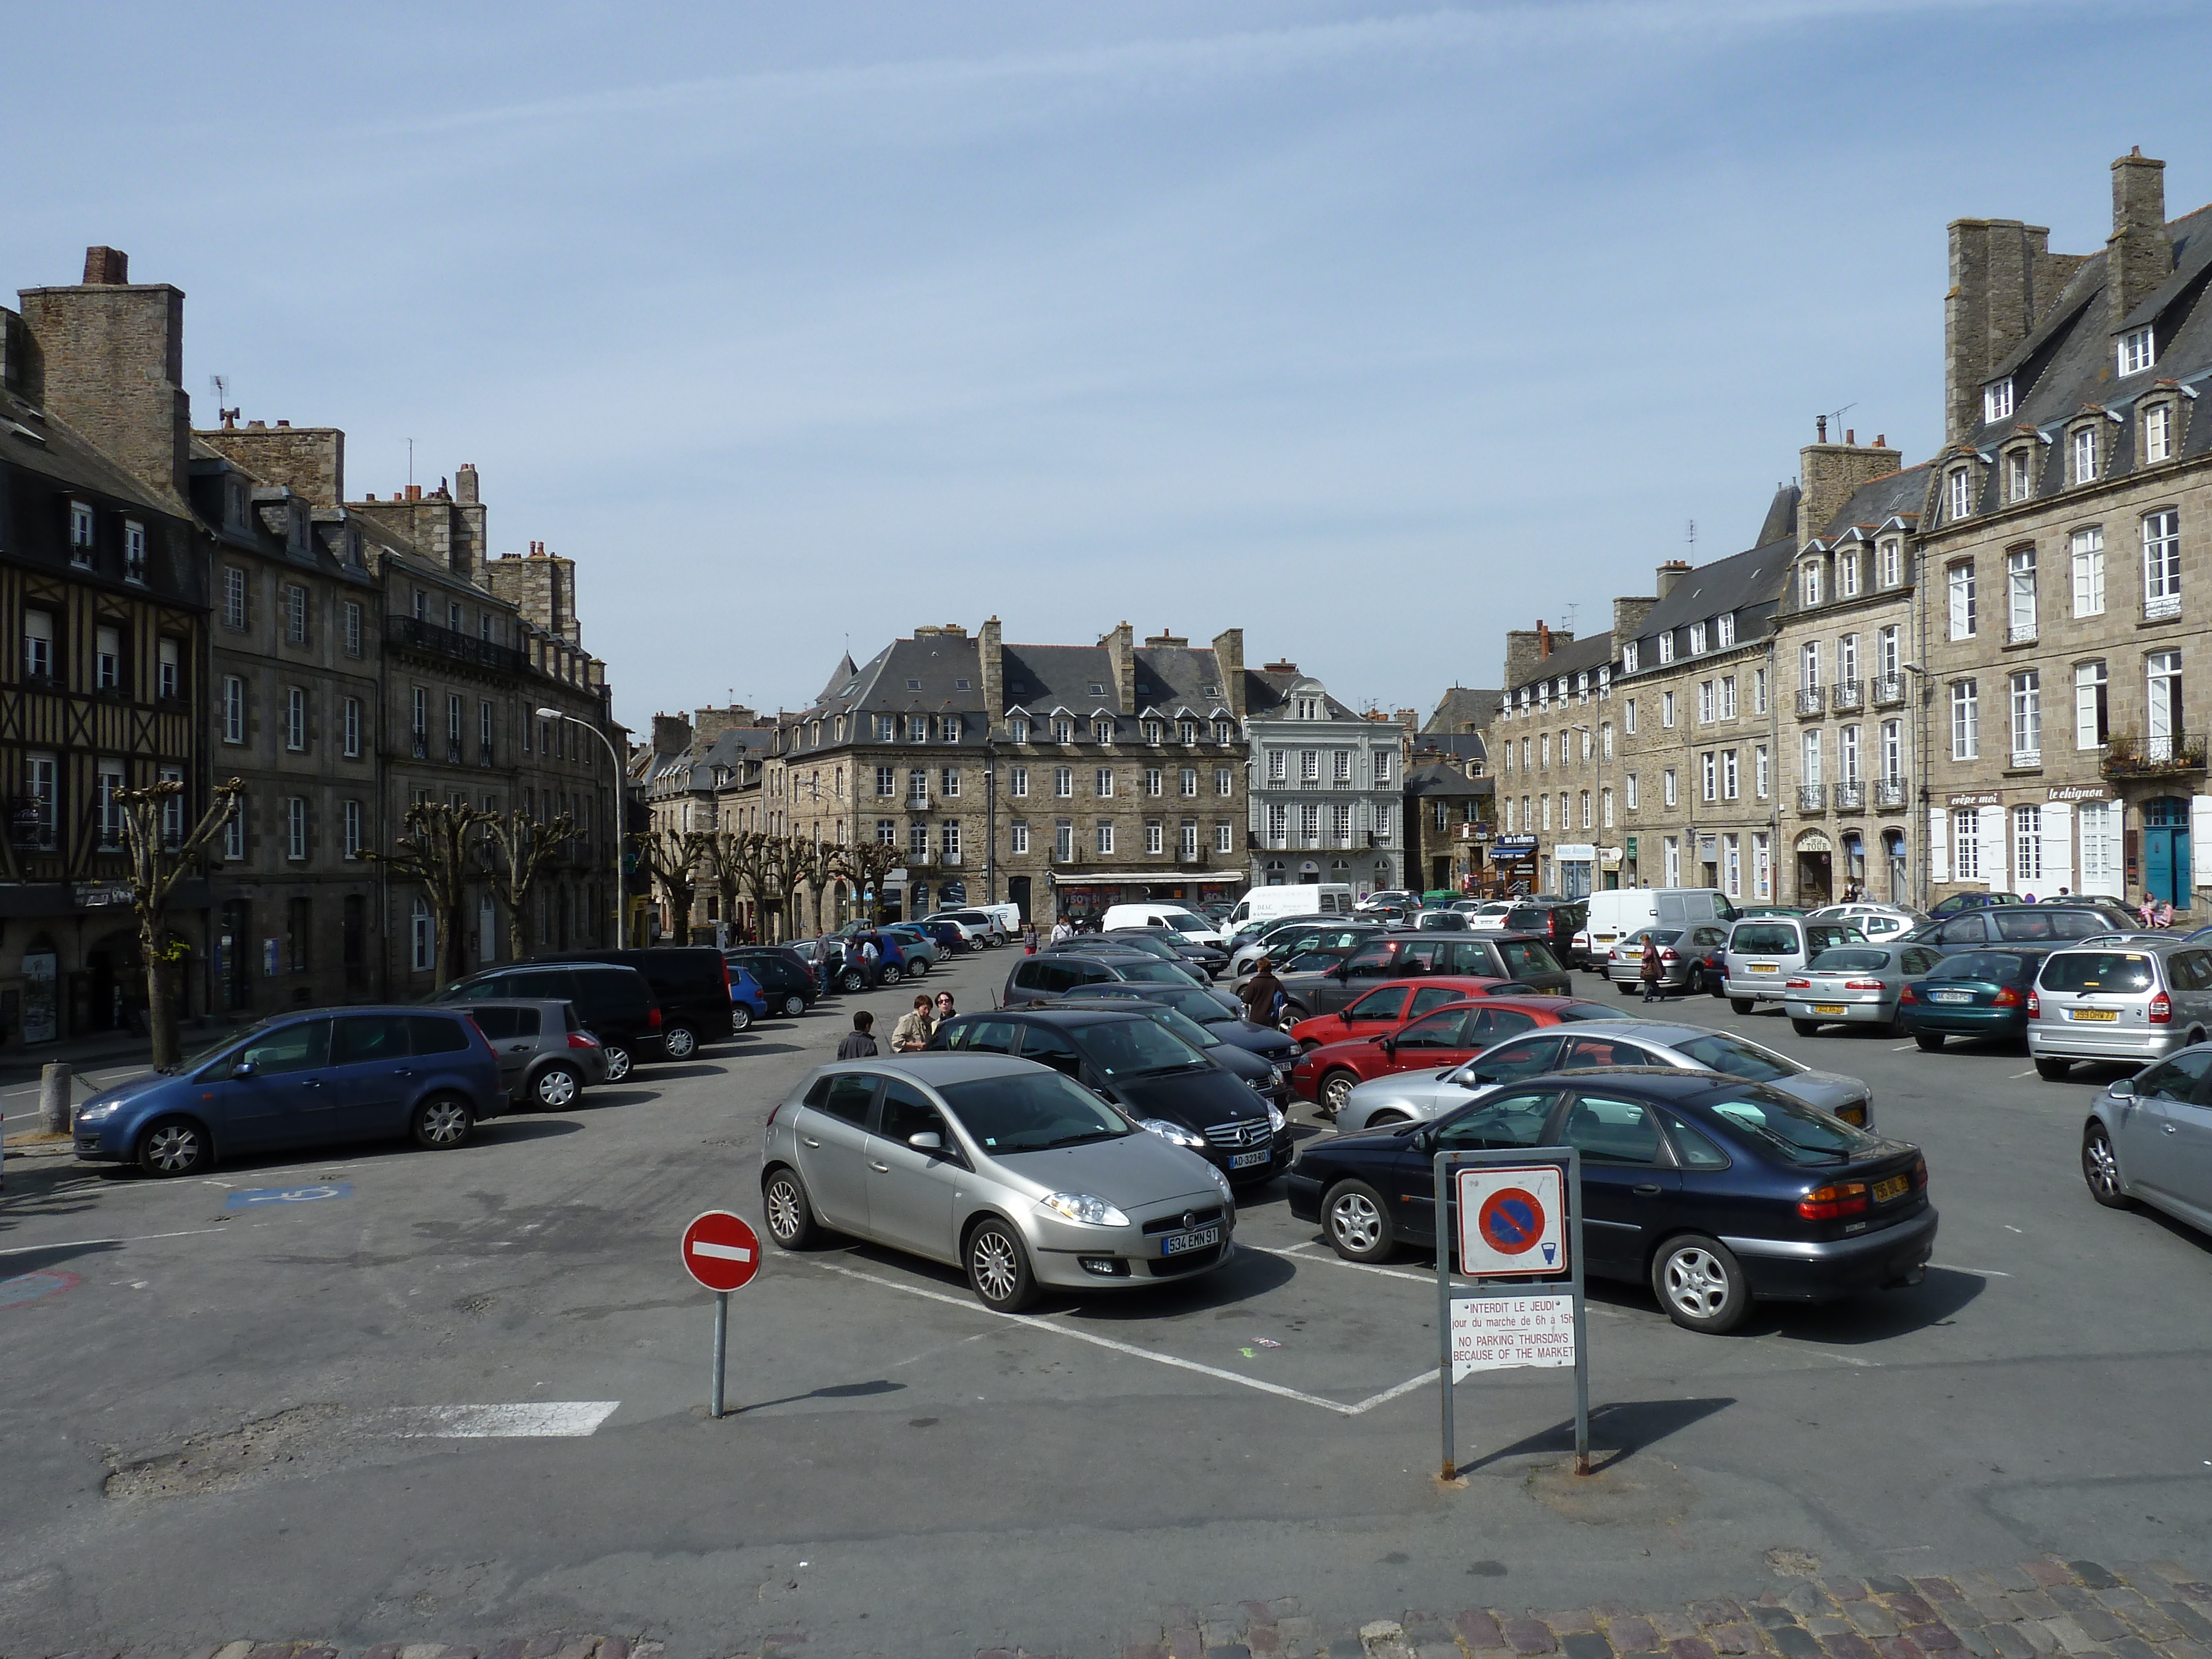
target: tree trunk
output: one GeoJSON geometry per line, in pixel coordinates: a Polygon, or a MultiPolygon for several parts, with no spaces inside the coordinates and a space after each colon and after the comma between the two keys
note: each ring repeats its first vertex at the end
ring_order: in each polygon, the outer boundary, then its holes
{"type": "Polygon", "coordinates": [[[141,917],[140,947],[146,974],[153,1066],[157,1072],[173,1069],[181,1062],[181,1053],[174,988],[178,977],[178,964],[167,955],[168,939],[165,915],[149,915],[141,917]]]}
{"type": "Polygon", "coordinates": [[[445,937],[441,954],[444,958],[445,969],[441,983],[449,983],[461,977],[465,971],[465,898],[459,897],[450,907],[445,918],[445,937]]]}

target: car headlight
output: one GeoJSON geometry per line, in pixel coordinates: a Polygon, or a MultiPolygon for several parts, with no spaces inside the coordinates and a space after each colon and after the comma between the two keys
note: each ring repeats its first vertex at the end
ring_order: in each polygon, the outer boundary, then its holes
{"type": "Polygon", "coordinates": [[[1182,1126],[1161,1119],[1139,1120],[1139,1127],[1178,1146],[1193,1149],[1201,1149],[1206,1145],[1202,1136],[1182,1126]]]}
{"type": "Polygon", "coordinates": [[[94,1100],[78,1109],[76,1121],[80,1126],[102,1121],[113,1115],[123,1103],[119,1100],[100,1101],[94,1100]]]}
{"type": "Polygon", "coordinates": [[[1210,1164],[1206,1167],[1225,1205],[1233,1208],[1234,1201],[1234,1194],[1227,1177],[1219,1169],[1210,1164]]]}
{"type": "Polygon", "coordinates": [[[1095,1195],[1073,1193],[1054,1193],[1039,1200],[1039,1206],[1067,1220],[1093,1226],[1125,1227],[1130,1224],[1127,1215],[1116,1206],[1095,1195]]]}
{"type": "Polygon", "coordinates": [[[1270,1103],[1267,1108],[1271,1131],[1279,1132],[1286,1125],[1287,1118],[1281,1109],[1270,1103]]]}

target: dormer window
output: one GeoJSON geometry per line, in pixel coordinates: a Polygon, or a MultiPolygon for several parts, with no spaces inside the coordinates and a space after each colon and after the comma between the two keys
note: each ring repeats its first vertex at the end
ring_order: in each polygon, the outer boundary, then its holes
{"type": "Polygon", "coordinates": [[[1074,740],[1073,720],[1057,717],[1052,723],[1053,741],[1058,744],[1072,744],[1074,740]]]}
{"type": "Polygon", "coordinates": [[[2100,463],[2098,428],[2093,423],[2081,426],[2073,433],[2069,446],[2069,462],[2070,481],[2075,485],[2085,484],[2099,477],[2100,463]]]}
{"type": "Polygon", "coordinates": [[[1704,621],[1692,623],[1689,632],[1689,650],[1693,656],[1704,654],[1707,648],[1707,625],[1704,621]]]}
{"type": "Polygon", "coordinates": [[[73,501],[70,505],[70,562],[82,567],[90,565],[95,540],[95,523],[94,508],[88,503],[73,501]]]}
{"type": "Polygon", "coordinates": [[[1114,721],[1109,718],[1098,718],[1093,721],[1094,741],[1102,744],[1112,743],[1114,737],[1114,721]]]}
{"type": "Polygon", "coordinates": [[[1900,540],[1893,537],[1879,544],[1877,553],[1877,567],[1879,585],[1884,588],[1896,587],[1901,581],[1902,551],[1900,540]]]}
{"type": "Polygon", "coordinates": [[[1162,743],[1164,733],[1164,722],[1155,719],[1148,719],[1143,722],[1143,737],[1146,745],[1156,746],[1162,743]]]}
{"type": "Polygon", "coordinates": [[[1200,723],[1194,720],[1185,720],[1179,722],[1178,733],[1181,741],[1185,744],[1194,744],[1199,741],[1200,723]]]}
{"type": "Polygon", "coordinates": [[[1537,686],[1537,702],[1540,708],[1548,709],[1550,703],[1550,693],[1551,690],[1549,682],[1546,682],[1537,686]]]}
{"type": "Polygon", "coordinates": [[[1294,718],[1302,720],[1311,720],[1320,718],[1320,708],[1319,700],[1312,697],[1300,697],[1294,700],[1294,718]]]}
{"type": "Polygon", "coordinates": [[[1838,599],[1849,599],[1858,596],[1861,586],[1860,556],[1854,549],[1838,555],[1837,564],[1837,591],[1838,599]]]}
{"type": "Polygon", "coordinates": [[[2139,373],[2150,368],[2154,360],[2154,331],[2150,325],[2123,333],[2118,343],[2118,372],[2122,377],[2139,373]]]}
{"type": "Polygon", "coordinates": [[[2145,462],[2157,462],[2171,459],[2174,453],[2172,434],[2174,407],[2171,403],[2160,402],[2148,406],[2144,411],[2142,430],[2142,451],[2145,462]]]}
{"type": "Polygon", "coordinates": [[[1971,470],[1966,467],[1959,467],[1948,475],[1948,502],[1947,517],[1954,522],[1971,515],[1972,490],[1971,470]]]}
{"type": "MultiPolygon", "coordinates": [[[[1234,726],[1232,720],[1220,720],[1214,722],[1214,738],[1218,744],[1227,745],[1234,740],[1234,726]]],[[[1195,722],[1186,723],[1186,730],[1191,734],[1185,741],[1195,742],[1195,722]]]]}
{"type": "Polygon", "coordinates": [[[1984,391],[1984,422],[1993,422],[2008,418],[2012,415],[2014,408],[2014,385],[2010,377],[1986,386],[1984,391]]]}
{"type": "Polygon", "coordinates": [[[1018,744],[1026,744],[1029,740],[1029,720],[1024,716],[1014,716],[1010,719],[1008,723],[1010,741],[1018,744]]]}
{"type": "Polygon", "coordinates": [[[928,741],[929,720],[927,715],[909,715],[908,742],[918,744],[928,741]]]}
{"type": "Polygon", "coordinates": [[[2004,459],[2005,498],[2008,504],[2027,501],[2032,492],[2031,454],[2025,447],[2008,451],[2004,459]]]}
{"type": "MultiPolygon", "coordinates": [[[[1622,653],[1622,672],[1626,674],[1633,674],[1638,672],[1639,642],[1632,641],[1624,645],[1622,653]]],[[[1525,690],[1522,695],[1525,706],[1526,696],[1525,690]]]]}
{"type": "Polygon", "coordinates": [[[1669,631],[1658,636],[1658,660],[1662,665],[1670,664],[1674,659],[1674,643],[1673,633],[1669,631]]]}
{"type": "Polygon", "coordinates": [[[142,583],[147,579],[147,536],[144,525],[134,520],[126,520],[125,527],[125,574],[127,580],[142,583]]]}

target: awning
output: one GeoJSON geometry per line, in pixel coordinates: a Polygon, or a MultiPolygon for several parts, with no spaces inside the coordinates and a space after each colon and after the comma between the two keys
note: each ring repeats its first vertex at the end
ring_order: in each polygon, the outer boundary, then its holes
{"type": "Polygon", "coordinates": [[[1249,885],[1251,878],[1246,871],[1224,869],[1193,872],[1166,870],[1068,875],[1053,872],[1048,878],[1055,887],[1118,886],[1133,884],[1182,885],[1249,885]]]}

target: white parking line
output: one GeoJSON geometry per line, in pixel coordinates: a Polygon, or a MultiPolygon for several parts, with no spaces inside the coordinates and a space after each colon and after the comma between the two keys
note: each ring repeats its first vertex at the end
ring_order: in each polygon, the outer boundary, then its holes
{"type": "Polygon", "coordinates": [[[2030,1070],[2011,1075],[2010,1080],[2022,1079],[2031,1076],[2039,1075],[2032,1067],[2030,1070]]]}
{"type": "Polygon", "coordinates": [[[619,1407],[620,1401],[544,1401],[536,1402],[471,1404],[400,1409],[396,1414],[404,1425],[397,1431],[404,1437],[474,1438],[478,1437],[583,1437],[590,1436],[619,1407]]]}
{"type": "Polygon", "coordinates": [[[954,1296],[819,1261],[807,1263],[820,1270],[998,1319],[1004,1319],[1129,1356],[1200,1374],[1348,1416],[1358,1416],[1437,1378],[1435,1370],[1425,1370],[1390,1389],[1357,1402],[1346,1403],[1173,1355],[1164,1354],[1088,1332],[1073,1329],[1046,1318],[998,1312],[969,1298],[954,1296]]]}
{"type": "Polygon", "coordinates": [[[1926,1265],[1945,1270],[1986,1276],[2002,1277],[2012,1277],[2011,1273],[1999,1270],[1984,1269],[1950,1264],[1931,1262],[1926,1265]]]}
{"type": "MultiPolygon", "coordinates": [[[[1311,1260],[1335,1266],[1390,1276],[1432,1285],[1435,1279],[1434,1274],[1346,1261],[1332,1252],[1310,1258],[1298,1257],[1298,1260],[1311,1260]]],[[[1283,1256],[1291,1256],[1293,1250],[1315,1247],[1305,1245],[1280,1249],[1240,1243],[1237,1248],[1283,1256]]]]}
{"type": "Polygon", "coordinates": [[[98,1238],[52,1243],[0,1249],[0,1256],[33,1253],[46,1250],[125,1243],[231,1231],[228,1227],[213,1227],[139,1236],[98,1238]]]}

